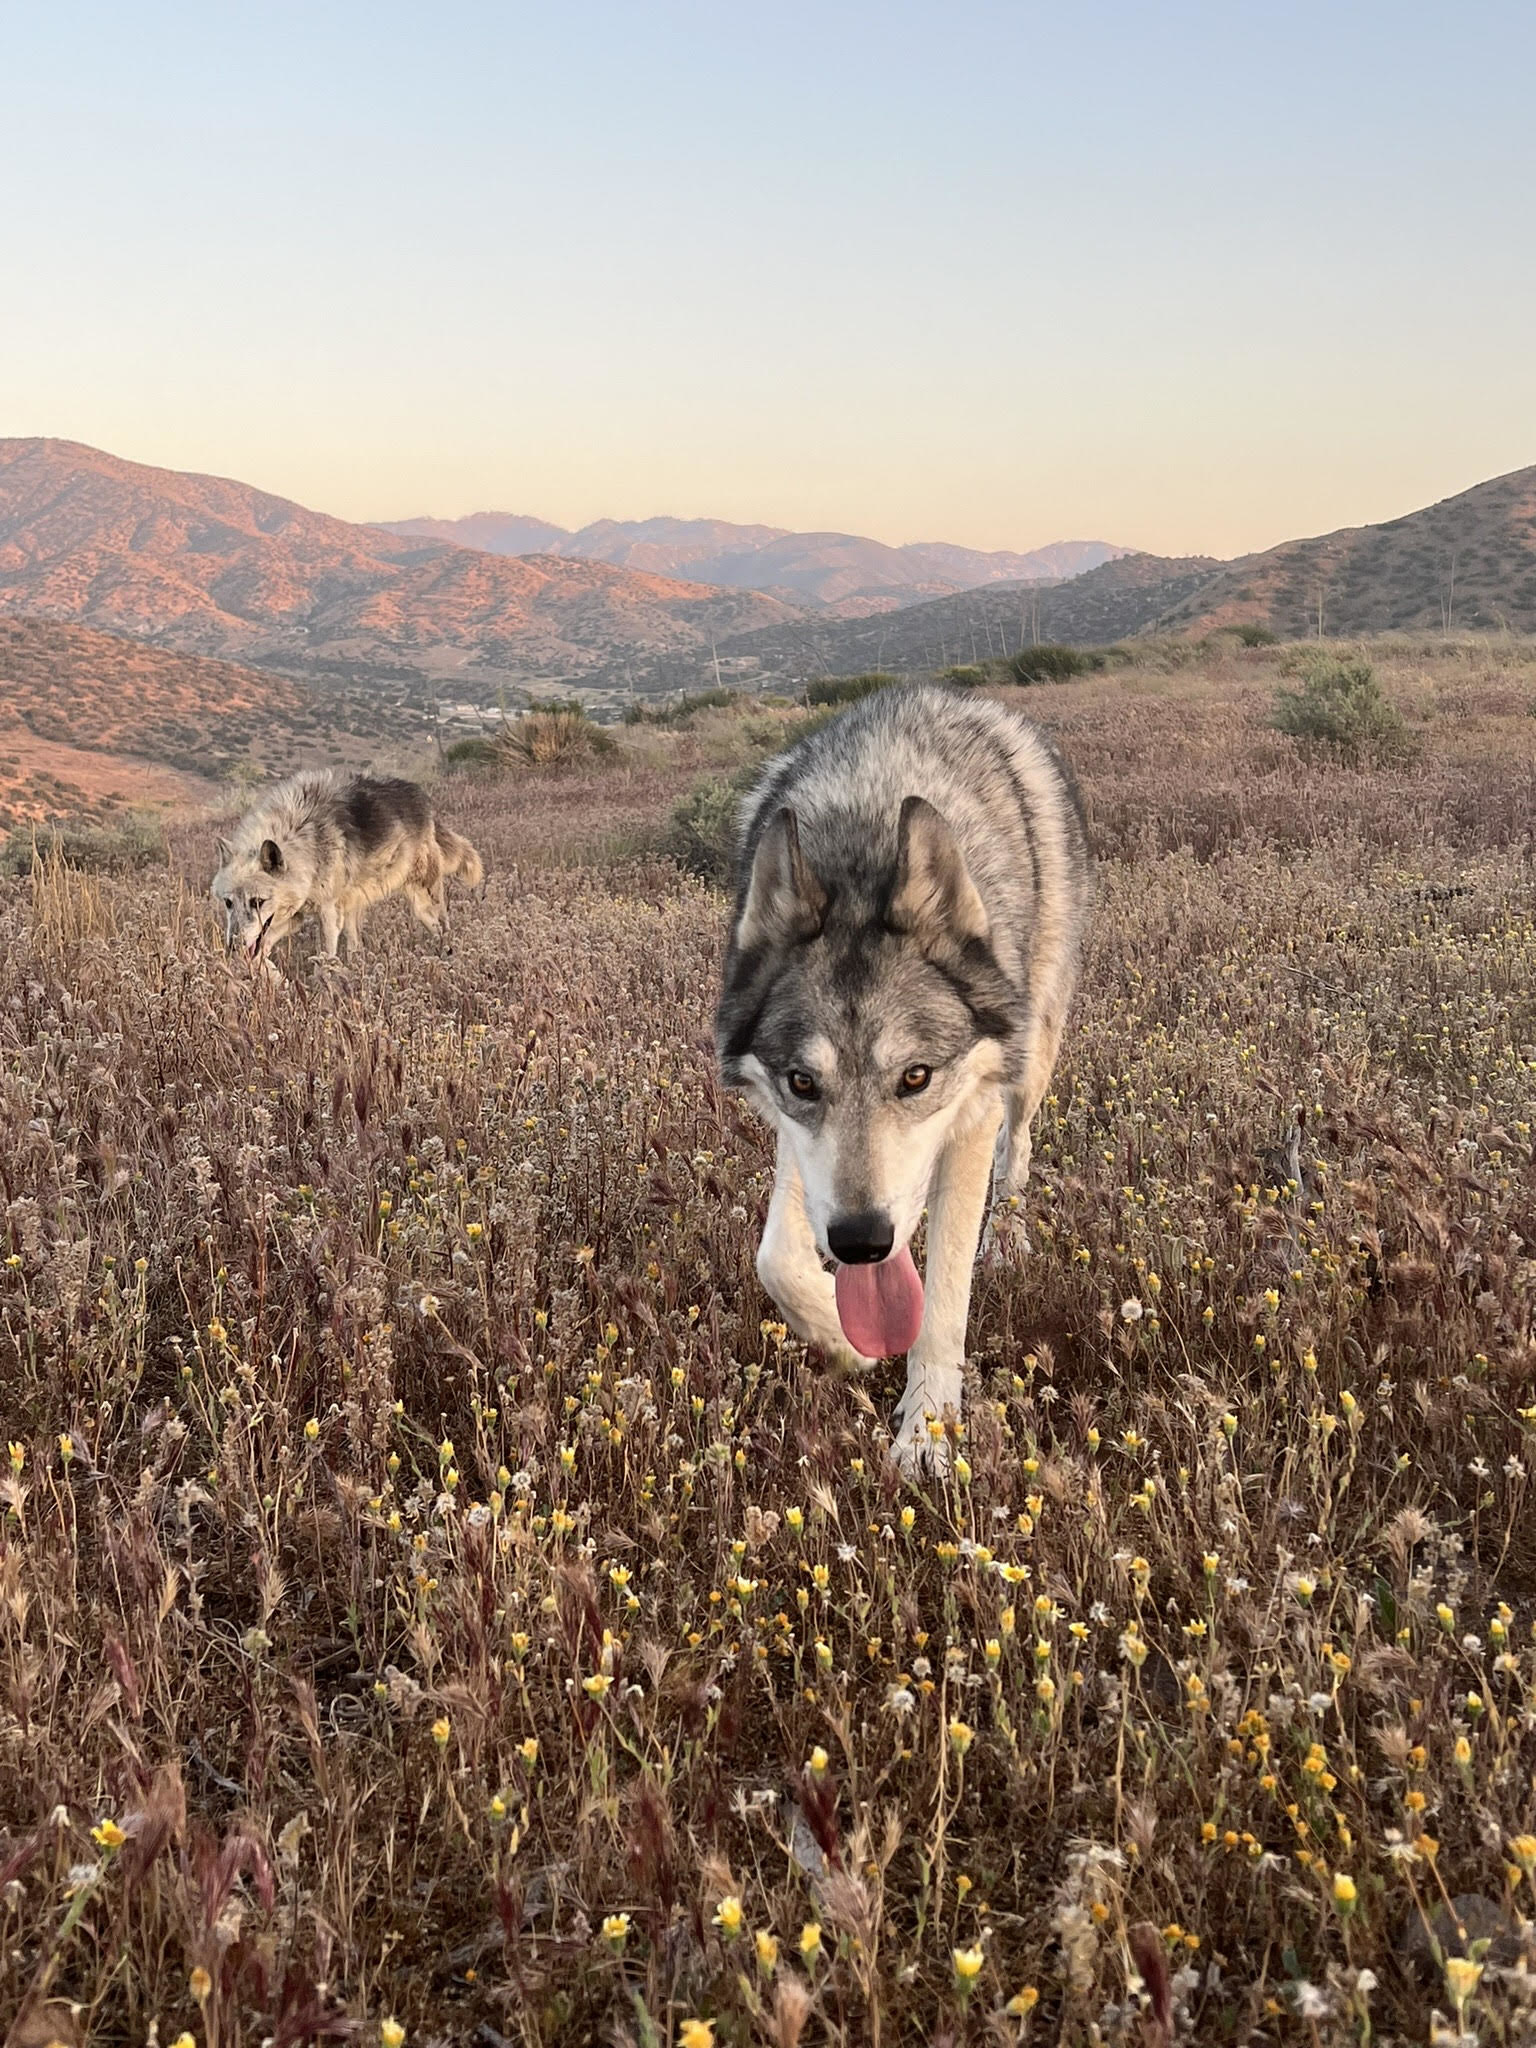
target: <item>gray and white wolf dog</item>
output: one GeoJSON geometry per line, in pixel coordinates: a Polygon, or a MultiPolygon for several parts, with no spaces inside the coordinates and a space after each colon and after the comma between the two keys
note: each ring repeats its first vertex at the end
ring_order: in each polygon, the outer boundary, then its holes
{"type": "Polygon", "coordinates": [[[275,974],[271,951],[309,915],[319,920],[326,958],[336,960],[343,933],[352,959],[360,952],[363,914],[372,903],[403,890],[418,920],[446,943],[450,929],[445,880],[454,876],[473,889],[484,882],[483,862],[471,843],[436,820],[427,793],[416,783],[397,778],[343,777],[327,770],[301,773],[266,793],[219,844],[221,865],[210,887],[223,919],[227,948],[275,974]]]}
{"type": "Polygon", "coordinates": [[[778,1133],[776,1176],[756,1266],[762,1282],[800,1337],[845,1361],[907,1354],[907,1385],[897,1413],[893,1454],[904,1468],[945,1454],[929,1423],[960,1411],[972,1272],[990,1203],[1023,1189],[1030,1163],[1030,1125],[1049,1084],[1076,979],[1092,894],[1093,860],[1080,804],[1068,772],[1043,732],[1000,702],[934,686],[888,687],[852,707],[773,761],[742,807],[736,897],[715,1032],[724,1083],[754,1101],[778,1133]],[[919,1278],[908,1244],[927,1207],[926,1281],[919,1278]]]}

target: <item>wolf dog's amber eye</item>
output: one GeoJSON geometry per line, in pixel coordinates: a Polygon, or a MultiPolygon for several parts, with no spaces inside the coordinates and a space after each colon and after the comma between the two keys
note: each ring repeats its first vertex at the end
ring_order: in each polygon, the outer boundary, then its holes
{"type": "Polygon", "coordinates": [[[819,1090],[813,1077],[801,1070],[790,1070],[786,1076],[787,1084],[792,1094],[801,1100],[815,1100],[819,1094],[819,1090]]]}
{"type": "Polygon", "coordinates": [[[921,1064],[915,1064],[904,1071],[901,1080],[899,1092],[903,1095],[912,1095],[922,1092],[928,1085],[931,1079],[931,1068],[921,1064]]]}

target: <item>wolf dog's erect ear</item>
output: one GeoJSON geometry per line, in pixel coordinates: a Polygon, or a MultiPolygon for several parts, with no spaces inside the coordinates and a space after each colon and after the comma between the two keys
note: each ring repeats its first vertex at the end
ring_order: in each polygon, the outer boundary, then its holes
{"type": "Polygon", "coordinates": [[[282,852],[275,839],[267,838],[262,843],[259,856],[261,867],[267,874],[276,874],[282,871],[284,864],[282,852]]]}
{"type": "Polygon", "coordinates": [[[217,850],[221,867],[227,866],[233,857],[233,850],[231,842],[223,836],[219,836],[216,841],[217,850]]]}
{"type": "Polygon", "coordinates": [[[779,811],[762,834],[756,849],[747,894],[735,938],[743,950],[763,944],[788,944],[810,938],[820,929],[827,905],[827,894],[806,861],[801,848],[795,812],[786,807],[779,811]]]}
{"type": "Polygon", "coordinates": [[[986,941],[990,934],[986,909],[966,866],[960,847],[944,817],[924,799],[913,795],[903,801],[899,825],[897,873],[887,909],[887,922],[895,931],[962,944],[971,939],[986,941]]]}

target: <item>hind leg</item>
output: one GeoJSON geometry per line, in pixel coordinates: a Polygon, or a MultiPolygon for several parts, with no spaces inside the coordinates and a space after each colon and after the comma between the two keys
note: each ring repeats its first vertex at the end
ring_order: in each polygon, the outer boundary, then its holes
{"type": "Polygon", "coordinates": [[[978,1251],[978,1258],[989,1265],[999,1262],[1006,1254],[1025,1256],[1031,1248],[1025,1226],[1017,1207],[1028,1178],[1031,1156],[1030,1124],[1031,1114],[1023,1091],[1009,1089],[1004,1094],[1004,1114],[994,1149],[986,1221],[978,1251]]]}
{"type": "Polygon", "coordinates": [[[1064,1018],[1043,1020],[1037,1030],[1022,1082],[1004,1091],[1004,1114],[996,1145],[988,1219],[981,1246],[981,1256],[990,1262],[1002,1256],[1004,1247],[1020,1256],[1031,1250],[1026,1229],[1015,1211],[1028,1183],[1032,1154],[1031,1126],[1050,1084],[1064,1026],[1064,1018]]]}

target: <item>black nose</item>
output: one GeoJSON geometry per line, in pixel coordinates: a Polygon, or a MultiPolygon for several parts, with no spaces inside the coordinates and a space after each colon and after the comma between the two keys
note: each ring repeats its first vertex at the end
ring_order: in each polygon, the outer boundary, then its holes
{"type": "Polygon", "coordinates": [[[894,1240],[894,1226],[887,1217],[877,1211],[864,1211],[839,1218],[828,1226],[828,1248],[835,1259],[844,1264],[878,1263],[890,1253],[894,1240]]]}

